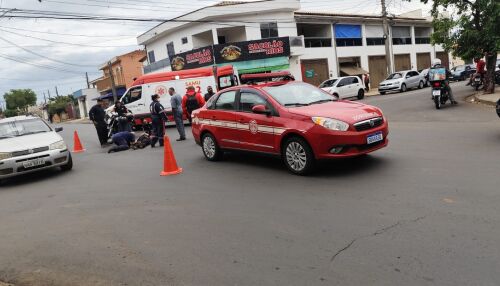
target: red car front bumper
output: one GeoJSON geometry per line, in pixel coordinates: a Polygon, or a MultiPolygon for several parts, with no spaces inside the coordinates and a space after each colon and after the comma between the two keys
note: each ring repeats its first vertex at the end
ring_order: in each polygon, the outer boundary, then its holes
{"type": "Polygon", "coordinates": [[[314,152],[316,159],[328,159],[348,157],[353,157],[372,152],[387,146],[389,141],[387,137],[389,133],[387,121],[384,121],[383,125],[366,131],[348,131],[344,132],[327,130],[320,126],[315,126],[306,133],[306,137],[314,152]],[[374,143],[368,144],[367,141],[368,136],[378,133],[378,132],[382,132],[383,140],[374,143]],[[341,148],[341,150],[337,152],[333,151],[332,148],[341,148]]]}

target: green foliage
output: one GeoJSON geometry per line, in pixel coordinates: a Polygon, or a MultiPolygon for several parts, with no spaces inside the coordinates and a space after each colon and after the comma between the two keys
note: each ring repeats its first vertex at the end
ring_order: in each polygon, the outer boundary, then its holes
{"type": "Polygon", "coordinates": [[[57,96],[59,97],[52,98],[50,102],[48,104],[48,111],[50,115],[58,114],[59,115],[65,111],[68,104],[72,103],[73,102],[73,98],[69,96],[57,96]]]}
{"type": "Polygon", "coordinates": [[[3,95],[6,102],[6,116],[10,116],[7,114],[13,114],[14,111],[15,113],[14,117],[19,112],[26,112],[28,106],[35,105],[36,103],[36,94],[30,89],[13,89],[3,95]]]}
{"type": "MultiPolygon", "coordinates": [[[[494,89],[494,63],[496,60],[497,54],[500,50],[500,1],[496,0],[434,0],[432,3],[432,11],[434,32],[432,35],[432,43],[442,45],[446,51],[450,51],[455,57],[460,57],[467,61],[477,57],[481,58],[486,57],[488,72],[486,80],[488,85],[487,89],[492,93],[494,89]],[[442,16],[446,13],[449,17],[442,16]]],[[[421,0],[422,2],[426,3],[430,0],[421,0]]]]}
{"type": "Polygon", "coordinates": [[[4,113],[5,117],[13,117],[18,115],[18,111],[14,110],[6,109],[4,113]]]}

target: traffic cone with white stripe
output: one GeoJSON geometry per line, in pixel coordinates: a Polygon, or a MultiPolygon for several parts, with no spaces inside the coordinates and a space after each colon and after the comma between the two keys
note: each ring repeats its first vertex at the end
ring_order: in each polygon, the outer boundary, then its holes
{"type": "Polygon", "coordinates": [[[169,138],[166,134],[164,137],[164,164],[163,171],[159,174],[162,176],[167,176],[174,175],[182,173],[182,168],[179,168],[176,161],[170,142],[169,138]]]}

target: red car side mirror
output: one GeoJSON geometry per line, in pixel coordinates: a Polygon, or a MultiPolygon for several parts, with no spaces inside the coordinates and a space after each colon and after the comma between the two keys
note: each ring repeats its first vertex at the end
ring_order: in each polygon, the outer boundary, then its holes
{"type": "Polygon", "coordinates": [[[260,114],[271,115],[271,111],[267,109],[265,105],[260,104],[258,105],[253,106],[252,111],[253,113],[260,114]]]}

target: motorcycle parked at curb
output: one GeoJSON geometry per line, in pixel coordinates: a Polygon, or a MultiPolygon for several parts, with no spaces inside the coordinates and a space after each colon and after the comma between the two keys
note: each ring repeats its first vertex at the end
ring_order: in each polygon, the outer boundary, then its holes
{"type": "Polygon", "coordinates": [[[431,82],[432,90],[432,98],[435,104],[436,109],[441,109],[442,105],[446,104],[447,100],[448,102],[449,96],[448,90],[446,87],[446,81],[442,80],[443,81],[433,81],[431,82]]]}

